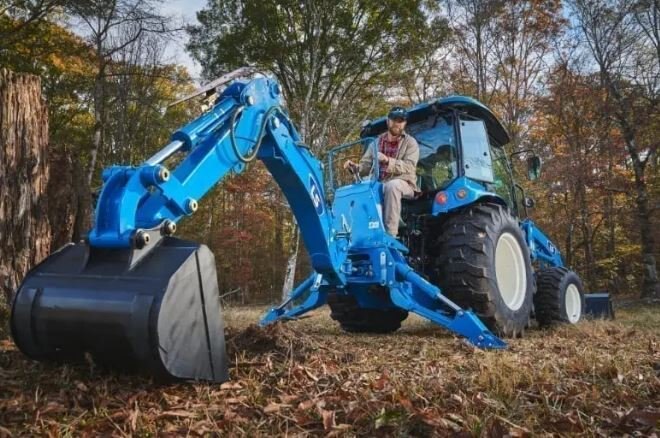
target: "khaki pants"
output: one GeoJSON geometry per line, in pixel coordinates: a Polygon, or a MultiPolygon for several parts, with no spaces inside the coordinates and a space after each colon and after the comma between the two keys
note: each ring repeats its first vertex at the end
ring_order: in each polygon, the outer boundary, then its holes
{"type": "Polygon", "coordinates": [[[401,198],[410,199],[414,198],[414,189],[409,183],[401,179],[393,179],[383,183],[384,195],[384,220],[386,231],[393,236],[396,237],[398,233],[401,211],[401,198]]]}

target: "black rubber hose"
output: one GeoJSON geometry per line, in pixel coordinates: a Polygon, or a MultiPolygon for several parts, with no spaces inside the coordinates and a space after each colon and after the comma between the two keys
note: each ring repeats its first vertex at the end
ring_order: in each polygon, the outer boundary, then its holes
{"type": "Polygon", "coordinates": [[[272,114],[276,112],[281,112],[281,108],[278,106],[274,106],[268,109],[265,114],[260,128],[257,142],[249,155],[245,156],[240,152],[236,143],[235,130],[235,124],[239,114],[243,112],[244,106],[240,106],[234,112],[231,119],[230,134],[231,145],[236,156],[242,163],[247,163],[255,159],[262,143],[265,132],[266,126],[272,114]]]}

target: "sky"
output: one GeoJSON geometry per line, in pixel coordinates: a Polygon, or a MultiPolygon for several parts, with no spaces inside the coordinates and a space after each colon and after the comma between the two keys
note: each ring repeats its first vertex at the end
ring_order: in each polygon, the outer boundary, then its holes
{"type": "MultiPolygon", "coordinates": [[[[207,4],[207,0],[166,0],[162,2],[161,10],[161,14],[173,16],[181,20],[187,24],[197,24],[196,16],[196,12],[204,8],[207,4]]],[[[185,44],[187,40],[186,32],[182,32],[178,40],[172,41],[165,52],[169,62],[185,65],[195,81],[199,83],[199,78],[201,74],[201,67],[185,52],[185,44]]]]}

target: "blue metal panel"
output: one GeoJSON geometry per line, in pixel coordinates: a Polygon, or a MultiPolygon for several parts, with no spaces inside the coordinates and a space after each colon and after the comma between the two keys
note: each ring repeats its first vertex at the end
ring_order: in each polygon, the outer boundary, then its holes
{"type": "Polygon", "coordinates": [[[260,151],[259,156],[282,190],[295,216],[314,269],[319,273],[343,279],[339,267],[346,256],[347,247],[346,240],[335,236],[337,229],[332,227],[333,217],[327,206],[325,196],[321,164],[306,148],[298,146],[287,134],[288,129],[281,123],[278,128],[271,128],[271,135],[266,138],[260,151]]]}
{"type": "Polygon", "coordinates": [[[609,293],[600,292],[600,293],[584,294],[585,302],[585,309],[584,313],[594,318],[614,319],[615,317],[613,306],[609,293]]]}
{"type": "Polygon", "coordinates": [[[489,191],[484,188],[483,184],[465,177],[460,177],[451,183],[447,188],[443,190],[447,197],[447,202],[441,205],[435,198],[432,208],[432,214],[436,215],[453,211],[475,203],[481,199],[485,198],[506,206],[506,202],[497,194],[489,191]],[[459,192],[464,193],[464,196],[459,196],[459,192]]]}
{"type": "Polygon", "coordinates": [[[310,276],[295,288],[292,291],[287,298],[278,306],[269,310],[262,318],[259,324],[263,326],[270,324],[279,320],[292,319],[297,317],[326,303],[326,291],[320,289],[322,283],[322,275],[314,272],[310,276]],[[307,297],[303,303],[287,310],[287,306],[294,301],[304,296],[307,293],[307,297]]]}
{"type": "Polygon", "coordinates": [[[333,224],[333,229],[351,234],[351,247],[355,248],[372,246],[383,241],[385,232],[382,215],[382,207],[381,198],[382,184],[374,181],[365,181],[342,187],[336,190],[332,208],[334,217],[333,224]]]}
{"type": "Polygon", "coordinates": [[[521,222],[521,227],[525,233],[532,260],[538,260],[544,264],[552,266],[563,267],[564,265],[560,252],[547,236],[541,231],[531,219],[526,219],[521,222]]]}

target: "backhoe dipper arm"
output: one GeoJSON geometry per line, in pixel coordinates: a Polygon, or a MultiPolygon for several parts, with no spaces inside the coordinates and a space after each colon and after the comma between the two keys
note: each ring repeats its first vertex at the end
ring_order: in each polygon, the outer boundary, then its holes
{"type": "Polygon", "coordinates": [[[334,239],[330,214],[326,207],[321,163],[300,142],[299,134],[281,107],[280,87],[274,79],[257,78],[247,82],[234,82],[223,91],[213,108],[173,134],[171,143],[140,166],[135,167],[113,166],[103,172],[103,188],[97,205],[95,225],[89,235],[89,245],[98,248],[123,248],[140,247],[148,243],[144,241],[144,231],[160,227],[163,234],[170,234],[181,217],[194,213],[201,198],[229,172],[240,173],[250,159],[257,158],[262,160],[281,188],[298,220],[302,235],[316,272],[343,282],[344,277],[340,267],[346,250],[334,239]],[[177,151],[188,154],[171,173],[162,163],[177,151]]]}

